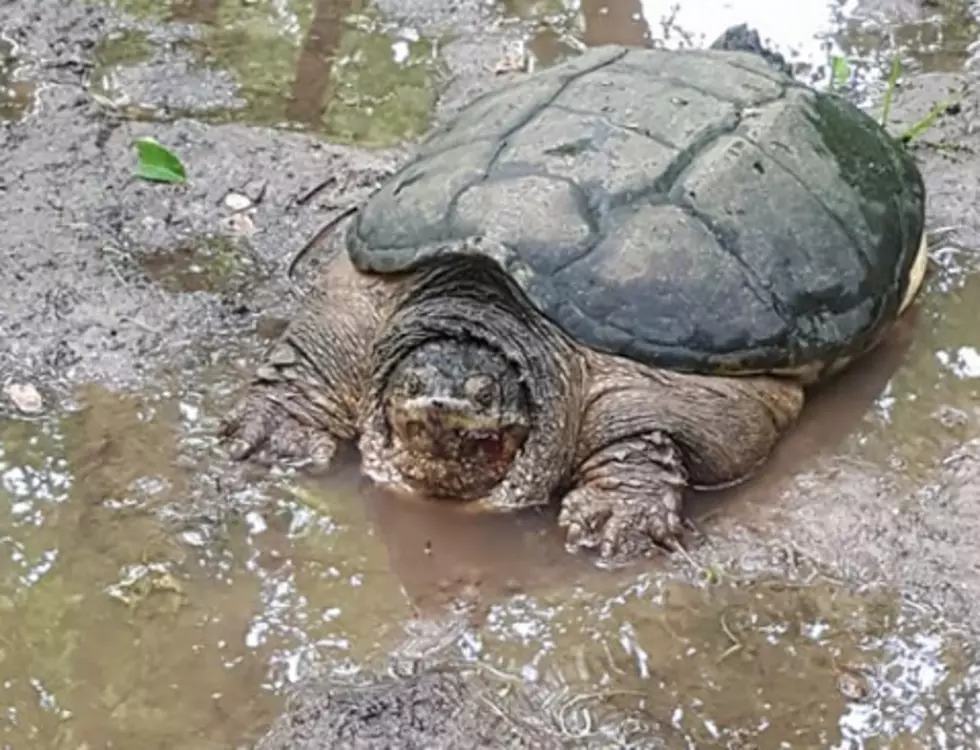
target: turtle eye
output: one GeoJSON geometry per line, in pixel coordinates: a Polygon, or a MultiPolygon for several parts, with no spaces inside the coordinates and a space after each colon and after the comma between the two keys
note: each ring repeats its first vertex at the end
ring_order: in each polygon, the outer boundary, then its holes
{"type": "Polygon", "coordinates": [[[421,376],[413,370],[405,373],[402,386],[404,394],[408,397],[413,397],[419,395],[423,389],[423,382],[421,376]]]}
{"type": "Polygon", "coordinates": [[[492,377],[482,374],[469,377],[465,382],[463,388],[465,395],[483,407],[488,407],[493,404],[496,396],[497,388],[496,382],[492,377]]]}

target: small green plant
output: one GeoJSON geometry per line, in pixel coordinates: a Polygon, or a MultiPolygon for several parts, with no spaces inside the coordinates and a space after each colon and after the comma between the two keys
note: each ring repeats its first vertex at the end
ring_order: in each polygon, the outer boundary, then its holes
{"type": "Polygon", "coordinates": [[[850,78],[850,65],[846,58],[835,55],[831,57],[831,75],[830,86],[831,90],[838,89],[846,85],[850,78]]]}
{"type": "Polygon", "coordinates": [[[138,139],[134,142],[138,156],[138,164],[134,174],[138,177],[150,181],[168,183],[182,183],[186,181],[186,171],[180,159],[154,139],[150,137],[138,139]]]}
{"type": "MultiPolygon", "coordinates": [[[[897,136],[898,140],[907,145],[927,132],[942,114],[955,104],[955,100],[944,100],[936,103],[922,119],[909,126],[897,136]]],[[[893,56],[886,84],[879,121],[883,128],[887,126],[895,93],[903,68],[900,56],[897,54],[893,56]]],[[[840,90],[847,84],[852,76],[849,61],[844,57],[835,55],[830,58],[831,77],[827,88],[832,91],[840,90]]]]}
{"type": "Polygon", "coordinates": [[[924,134],[935,122],[940,116],[955,104],[955,100],[945,100],[937,102],[921,120],[907,128],[900,136],[900,140],[907,144],[908,143],[924,134]]]}
{"type": "Polygon", "coordinates": [[[900,57],[896,54],[893,58],[886,86],[882,108],[882,112],[880,120],[881,126],[886,127],[890,111],[892,102],[898,79],[901,73],[902,67],[900,57]]]}
{"type": "MultiPolygon", "coordinates": [[[[898,139],[903,143],[907,145],[927,132],[942,114],[955,104],[955,99],[946,99],[935,103],[923,118],[909,126],[899,134],[898,139]]],[[[886,85],[880,121],[882,127],[886,127],[891,110],[891,106],[899,77],[902,71],[902,65],[900,57],[896,54],[893,58],[886,85]]]]}

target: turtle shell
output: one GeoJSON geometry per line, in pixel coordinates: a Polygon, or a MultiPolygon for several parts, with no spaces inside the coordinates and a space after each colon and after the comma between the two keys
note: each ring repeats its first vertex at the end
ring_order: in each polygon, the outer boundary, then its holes
{"type": "Polygon", "coordinates": [[[814,90],[782,74],[752,53],[706,50],[674,51],[604,46],[480,96],[423,141],[415,157],[385,183],[349,225],[346,240],[352,261],[361,272],[406,272],[435,257],[480,252],[494,258],[513,278],[533,305],[583,345],[657,366],[704,373],[809,372],[857,354],[894,318],[923,257],[924,185],[912,157],[872,118],[838,96],[814,90]]]}

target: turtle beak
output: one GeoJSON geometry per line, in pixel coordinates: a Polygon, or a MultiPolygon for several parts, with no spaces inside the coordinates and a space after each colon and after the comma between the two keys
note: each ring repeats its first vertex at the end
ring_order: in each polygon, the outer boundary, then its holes
{"type": "Polygon", "coordinates": [[[473,414],[470,404],[460,399],[432,397],[409,399],[401,407],[402,415],[406,422],[418,422],[432,429],[469,431],[488,430],[497,430],[504,426],[499,416],[473,414]]]}
{"type": "Polygon", "coordinates": [[[469,402],[450,398],[424,397],[409,400],[403,403],[398,410],[396,419],[398,431],[411,442],[419,441],[426,444],[426,450],[438,458],[453,459],[471,458],[478,454],[491,461],[497,456],[502,456],[522,443],[527,434],[526,426],[508,421],[497,415],[473,414],[469,402]]]}

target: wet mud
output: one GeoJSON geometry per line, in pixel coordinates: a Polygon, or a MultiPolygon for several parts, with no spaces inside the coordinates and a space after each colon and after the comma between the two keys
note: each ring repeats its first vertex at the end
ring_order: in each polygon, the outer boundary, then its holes
{"type": "Polygon", "coordinates": [[[461,695],[500,698],[492,720],[477,711],[455,715],[457,736],[477,737],[504,714],[546,746],[708,748],[926,748],[976,745],[980,574],[975,548],[980,531],[980,146],[976,10],[966,3],[869,0],[828,8],[809,1],[791,15],[764,1],[707,4],[511,2],[234,2],[211,0],[82,2],[0,3],[0,286],[0,639],[0,745],[10,749],[108,747],[244,748],[281,741],[293,718],[311,709],[325,721],[308,747],[333,747],[323,695],[352,695],[345,682],[383,674],[421,626],[441,632],[436,655],[461,695]],[[902,55],[903,71],[888,125],[899,133],[945,100],[945,113],[913,143],[928,189],[933,268],[923,298],[880,349],[815,395],[800,424],[760,475],[736,489],[692,497],[692,512],[707,538],[684,554],[606,572],[564,550],[551,512],[489,518],[384,496],[358,477],[353,457],[327,481],[230,465],[215,449],[214,430],[259,355],[300,301],[282,271],[313,230],[372,190],[408,154],[412,140],[475,94],[593,45],[609,42],[700,45],[741,20],[757,26],[809,80],[828,85],[831,54],[848,57],[852,93],[877,113],[894,53],[902,55]],[[134,138],[152,135],[181,156],[191,179],[181,186],[135,180],[134,138]],[[10,394],[12,385],[36,387],[42,407],[25,411],[10,394]]]}

